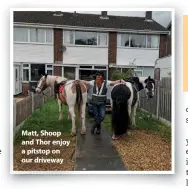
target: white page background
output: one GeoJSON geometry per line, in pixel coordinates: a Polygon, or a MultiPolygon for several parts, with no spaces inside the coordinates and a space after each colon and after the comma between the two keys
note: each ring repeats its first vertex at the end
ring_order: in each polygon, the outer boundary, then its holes
{"type": "Polygon", "coordinates": [[[169,188],[172,189],[176,188],[181,189],[186,188],[185,183],[186,176],[185,173],[186,167],[185,162],[186,156],[185,152],[186,148],[186,136],[188,139],[188,127],[185,123],[186,114],[185,110],[188,105],[188,97],[187,93],[183,93],[183,71],[182,73],[183,65],[183,43],[182,39],[183,35],[183,15],[188,13],[188,2],[184,0],[174,1],[176,0],[165,0],[152,1],[148,0],[136,1],[137,0],[127,1],[120,0],[112,1],[102,0],[88,1],[62,1],[58,0],[54,1],[48,1],[41,0],[37,2],[29,1],[7,0],[1,2],[0,11],[1,28],[0,31],[0,68],[1,72],[0,79],[1,77],[0,107],[1,111],[0,118],[0,125],[1,129],[0,134],[0,147],[2,150],[2,155],[0,155],[0,187],[11,189],[15,188],[24,189],[73,188],[107,188],[150,189],[165,189],[169,188]],[[71,8],[88,8],[92,6],[96,8],[146,8],[175,8],[175,58],[175,90],[176,88],[175,97],[175,109],[176,113],[175,122],[175,175],[85,175],[23,175],[10,175],[10,114],[10,64],[10,15],[9,8],[58,8],[62,7],[71,8]]]}

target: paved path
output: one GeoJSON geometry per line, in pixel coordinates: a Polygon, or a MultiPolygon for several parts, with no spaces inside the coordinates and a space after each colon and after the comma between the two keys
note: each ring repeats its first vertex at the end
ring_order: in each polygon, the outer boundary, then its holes
{"type": "Polygon", "coordinates": [[[80,133],[80,129],[78,134],[77,135],[76,158],[76,162],[75,171],[125,171],[127,170],[124,165],[118,153],[112,145],[111,141],[111,137],[107,131],[103,129],[101,130],[101,134],[99,135],[92,135],[90,132],[91,127],[92,123],[88,121],[87,126],[87,132],[85,136],[81,136],[80,133]]]}

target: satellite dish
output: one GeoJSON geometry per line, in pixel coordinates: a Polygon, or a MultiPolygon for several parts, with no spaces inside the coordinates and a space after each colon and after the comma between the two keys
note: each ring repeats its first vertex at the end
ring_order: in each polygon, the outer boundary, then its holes
{"type": "Polygon", "coordinates": [[[64,46],[62,46],[59,50],[63,52],[65,52],[67,48],[64,46]]]}

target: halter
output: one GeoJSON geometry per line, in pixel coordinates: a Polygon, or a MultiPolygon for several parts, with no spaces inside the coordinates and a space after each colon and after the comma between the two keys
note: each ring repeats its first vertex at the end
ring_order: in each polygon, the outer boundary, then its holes
{"type": "Polygon", "coordinates": [[[48,96],[43,92],[44,90],[44,88],[45,90],[47,86],[46,81],[46,77],[44,81],[42,81],[43,87],[38,87],[38,86],[37,84],[37,88],[41,89],[41,93],[45,96],[48,96]]]}

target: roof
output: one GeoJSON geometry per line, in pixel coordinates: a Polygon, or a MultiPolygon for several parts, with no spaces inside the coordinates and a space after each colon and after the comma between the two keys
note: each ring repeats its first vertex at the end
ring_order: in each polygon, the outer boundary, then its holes
{"type": "Polygon", "coordinates": [[[52,15],[56,12],[48,11],[14,11],[14,23],[18,23],[39,24],[46,24],[62,26],[67,26],[88,27],[100,28],[111,29],[115,29],[136,30],[148,30],[153,31],[164,32],[168,31],[167,29],[155,21],[154,20],[151,22],[145,21],[145,17],[136,17],[120,16],[116,16],[108,15],[109,19],[100,19],[101,15],[91,14],[84,14],[76,13],[62,12],[64,16],[54,16],[52,15]]]}
{"type": "Polygon", "coordinates": [[[171,30],[171,21],[170,21],[167,27],[167,30],[171,30]]]}

